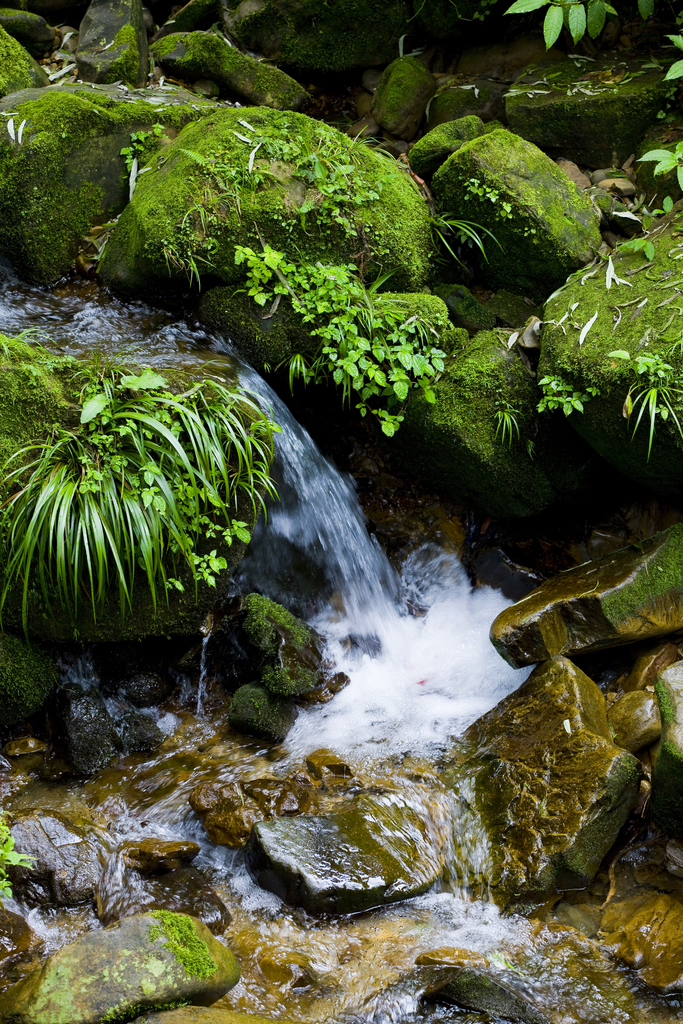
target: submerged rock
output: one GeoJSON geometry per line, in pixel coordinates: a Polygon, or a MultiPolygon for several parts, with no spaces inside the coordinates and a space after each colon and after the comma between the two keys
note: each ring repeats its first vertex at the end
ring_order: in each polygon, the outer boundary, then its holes
{"type": "Polygon", "coordinates": [[[149,874],[173,870],[187,865],[201,852],[198,844],[188,840],[167,840],[145,839],[138,841],[132,841],[125,843],[121,850],[124,860],[127,865],[144,874],[149,874]]]}
{"type": "Polygon", "coordinates": [[[550,1024],[548,1018],[534,1007],[532,998],[518,978],[512,971],[491,971],[473,967],[459,970],[455,977],[439,990],[438,999],[447,999],[466,1009],[481,1011],[517,1024],[550,1024]]]}
{"type": "Polygon", "coordinates": [[[545,582],[525,598],[501,612],[491,627],[491,641],[502,656],[512,665],[518,667],[543,661],[555,655],[595,651],[670,633],[683,626],[683,524],[676,524],[646,541],[625,548],[569,570],[545,582]]]}
{"type": "Polygon", "coordinates": [[[679,661],[659,674],[655,687],[662,726],[661,740],[652,776],[652,814],[655,821],[665,834],[683,839],[683,661],[679,661]]]}
{"type": "Polygon", "coordinates": [[[426,806],[417,811],[406,798],[397,793],[361,796],[349,810],[324,816],[301,816],[256,823],[244,852],[248,869],[258,884],[275,893],[288,903],[299,906],[312,913],[355,913],[424,893],[439,877],[444,863],[443,839],[440,830],[443,826],[436,803],[432,801],[427,815],[426,806]]]}
{"type": "Polygon", "coordinates": [[[22,45],[6,31],[0,23],[0,98],[22,90],[48,86],[49,82],[48,77],[42,68],[22,45]]]}
{"type": "Polygon", "coordinates": [[[122,714],[117,715],[114,722],[120,747],[124,754],[135,752],[150,752],[158,748],[165,739],[164,734],[150,715],[141,710],[133,708],[125,710],[122,714]]]}
{"type": "Polygon", "coordinates": [[[93,899],[102,868],[99,855],[102,850],[102,841],[91,826],[76,824],[57,812],[36,810],[12,815],[11,830],[17,852],[33,857],[32,868],[10,866],[7,870],[14,892],[24,898],[29,904],[70,906],[93,899]]]}
{"type": "Polygon", "coordinates": [[[610,903],[603,915],[601,927],[605,944],[611,947],[614,954],[637,972],[639,977],[651,988],[663,996],[683,992],[683,906],[672,896],[661,893],[652,895],[645,894],[610,903]]]}
{"type": "Polygon", "coordinates": [[[441,776],[455,796],[454,839],[462,844],[463,822],[474,806],[484,828],[481,883],[488,886],[498,905],[526,911],[540,904],[558,889],[581,888],[591,881],[636,802],[641,765],[630,753],[613,745],[604,700],[596,684],[566,658],[557,657],[538,667],[521,687],[468,729],[464,738],[472,746],[464,758],[441,776]]]}
{"type": "Polygon", "coordinates": [[[228,715],[230,724],[236,731],[261,738],[273,743],[281,743],[293,725],[298,713],[297,707],[292,700],[274,695],[263,686],[249,684],[239,687],[233,696],[228,715]]]}
{"type": "Polygon", "coordinates": [[[122,81],[138,88],[146,85],[149,67],[147,33],[145,28],[141,0],[92,0],[80,26],[78,47],[76,56],[79,78],[84,81],[104,84],[122,81]]]}
{"type": "Polygon", "coordinates": [[[437,202],[457,216],[487,228],[499,243],[486,242],[487,260],[479,264],[483,277],[494,285],[518,290],[533,295],[544,295],[564,282],[568,274],[590,261],[600,247],[599,216],[589,201],[550,158],[530,143],[503,129],[497,129],[465,143],[450,156],[432,178],[432,189],[437,202]]]}
{"type": "Polygon", "coordinates": [[[229,45],[220,36],[206,32],[176,33],[165,36],[152,45],[151,52],[156,62],[169,74],[192,80],[201,79],[215,82],[227,95],[236,95],[251,104],[278,109],[299,110],[310,97],[304,88],[287,74],[275,67],[265,64],[229,45]]]}
{"type": "Polygon", "coordinates": [[[296,780],[280,779],[257,779],[233,783],[203,783],[193,789],[190,795],[190,805],[202,818],[204,827],[211,841],[221,845],[240,846],[247,840],[253,826],[256,822],[277,817],[299,815],[309,810],[311,800],[308,789],[296,780]]]}
{"type": "Polygon", "coordinates": [[[233,955],[215,939],[201,922],[191,917],[161,911],[128,918],[103,930],[90,932],[55,953],[25,979],[0,995],[0,1018],[19,1024],[100,1024],[105,1020],[129,1020],[147,1008],[153,1009],[161,1005],[169,1008],[185,1001],[209,1006],[239,981],[239,967],[233,955]]]}
{"type": "Polygon", "coordinates": [[[416,57],[409,56],[398,58],[385,69],[375,92],[371,108],[371,115],[381,127],[402,139],[409,141],[414,137],[418,129],[429,101],[434,94],[435,86],[433,77],[422,62],[416,57]]]}

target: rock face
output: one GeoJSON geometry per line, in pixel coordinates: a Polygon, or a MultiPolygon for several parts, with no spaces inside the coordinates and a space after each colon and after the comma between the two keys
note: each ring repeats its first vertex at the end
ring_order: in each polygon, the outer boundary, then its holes
{"type": "Polygon", "coordinates": [[[515,667],[541,662],[555,655],[599,650],[670,633],[683,626],[683,592],[681,588],[681,575],[683,563],[683,524],[676,524],[641,544],[627,547],[565,572],[547,581],[521,601],[504,610],[494,621],[490,634],[492,642],[501,655],[515,667]]]}
{"type": "Polygon", "coordinates": [[[683,992],[683,906],[671,896],[664,894],[638,896],[609,904],[603,916],[601,927],[606,945],[610,946],[616,956],[637,971],[639,977],[651,988],[663,996],[683,992]]]}
{"type": "Polygon", "coordinates": [[[262,63],[228,44],[219,36],[204,32],[176,33],[165,36],[153,44],[151,52],[155,60],[168,74],[192,80],[203,79],[215,82],[224,94],[236,95],[251,104],[278,109],[299,110],[310,97],[306,90],[288,75],[273,66],[262,63]]]}
{"type": "Polygon", "coordinates": [[[7,870],[14,892],[26,898],[30,904],[56,904],[60,906],[69,906],[92,900],[102,870],[99,855],[101,844],[93,828],[75,824],[56,812],[36,810],[12,816],[11,833],[15,840],[15,850],[35,858],[32,869],[14,866],[7,870]]]}
{"type": "Polygon", "coordinates": [[[489,885],[495,901],[509,909],[531,909],[558,889],[583,887],[593,878],[605,854],[610,849],[636,801],[641,769],[636,757],[614,745],[606,715],[604,698],[595,684],[566,658],[557,657],[538,667],[521,687],[475,723],[464,736],[473,747],[461,763],[447,770],[441,778],[455,795],[454,832],[456,844],[463,828],[459,820],[473,802],[484,825],[487,864],[482,881],[489,885]]]}
{"type": "Polygon", "coordinates": [[[225,0],[225,27],[244,48],[258,51],[284,64],[298,68],[325,71],[340,71],[356,66],[371,66],[388,63],[395,57],[400,36],[407,31],[411,12],[408,0],[340,0],[332,7],[322,8],[317,0],[269,0],[256,4],[248,0],[225,0]]]}
{"type": "MultiPolygon", "coordinates": [[[[0,110],[16,111],[14,118],[16,129],[25,120],[21,147],[11,140],[6,130],[0,133],[0,254],[11,261],[18,274],[44,284],[52,283],[70,269],[82,239],[93,224],[104,224],[123,209],[129,194],[128,175],[121,149],[130,146],[131,132],[150,131],[156,122],[165,124],[164,134],[172,138],[183,125],[201,115],[201,97],[191,97],[198,110],[169,96],[165,110],[139,99],[122,100],[117,88],[53,87],[48,92],[26,88],[33,83],[26,81],[12,88],[26,90],[0,103],[0,110]]],[[[148,153],[162,141],[152,134],[145,148],[148,153]]]]}
{"type": "Polygon", "coordinates": [[[0,23],[0,98],[21,90],[47,86],[49,82],[47,75],[19,42],[5,31],[0,23]]]}
{"type": "Polygon", "coordinates": [[[57,680],[57,671],[54,662],[37,647],[28,645],[22,640],[5,634],[0,636],[0,723],[5,726],[17,724],[37,711],[51,692],[57,680]]]}
{"type": "Polygon", "coordinates": [[[212,276],[233,287],[244,280],[246,266],[235,262],[235,246],[240,245],[262,250],[261,238],[278,251],[294,252],[297,262],[348,263],[350,259],[367,261],[365,270],[371,276],[380,265],[400,268],[391,281],[398,288],[417,290],[427,278],[432,244],[428,210],[414,182],[376,153],[353,144],[337,130],[296,112],[282,112],[263,108],[218,109],[211,118],[185,131],[182,139],[165,148],[163,162],[151,162],[151,171],[140,178],[131,202],[118,220],[100,264],[101,278],[115,288],[140,292],[157,285],[189,280],[190,266],[210,268],[212,276]],[[217,224],[210,218],[210,231],[204,232],[204,204],[212,204],[216,187],[234,196],[217,224]],[[330,198],[321,202],[314,170],[321,160],[335,175],[330,198]],[[219,152],[221,160],[214,167],[213,156],[219,152]],[[353,172],[340,170],[351,165],[353,172]]]}
{"type": "Polygon", "coordinates": [[[661,742],[654,767],[652,781],[652,812],[654,820],[667,835],[683,839],[683,662],[678,662],[659,674],[655,687],[662,725],[661,742]]]}
{"type": "Polygon", "coordinates": [[[106,929],[89,933],[54,954],[26,978],[0,995],[0,1018],[22,1024],[99,1024],[104,1020],[129,1020],[146,1009],[186,1002],[210,1005],[239,981],[239,967],[233,955],[213,937],[207,928],[193,917],[162,912],[130,917],[106,929]]]}
{"type": "Polygon", "coordinates": [[[415,810],[402,795],[395,793],[378,796],[361,796],[349,810],[324,816],[303,816],[256,823],[244,852],[248,869],[259,885],[275,893],[287,902],[313,913],[354,913],[415,896],[427,890],[440,876],[444,863],[437,808],[431,807],[432,818],[415,810]]]}
{"type": "Polygon", "coordinates": [[[490,230],[500,244],[486,243],[487,261],[481,264],[482,275],[495,286],[518,289],[525,295],[544,294],[563,283],[568,274],[590,261],[601,244],[598,215],[591,204],[551,159],[530,143],[503,129],[496,130],[465,143],[449,157],[432,178],[432,192],[443,208],[490,230]]]}
{"type": "Polygon", "coordinates": [[[391,443],[395,459],[433,487],[457,501],[475,505],[487,514],[502,517],[515,517],[533,515],[553,502],[559,495],[578,489],[589,481],[590,452],[582,446],[575,448],[563,421],[543,421],[537,412],[538,392],[517,350],[505,351],[494,332],[480,332],[470,342],[462,329],[458,332],[462,348],[447,362],[445,371],[435,385],[436,402],[431,404],[419,393],[408,402],[402,427],[391,443]],[[512,409],[519,434],[513,425],[511,443],[501,431],[500,420],[506,408],[512,409]],[[557,452],[560,447],[565,456],[558,466],[557,452]]]}
{"type": "Polygon", "coordinates": [[[52,51],[55,39],[55,32],[42,17],[25,10],[15,10],[3,8],[0,11],[0,26],[35,57],[40,57],[47,51],[52,51]]]}
{"type": "Polygon", "coordinates": [[[148,72],[148,45],[141,0],[92,0],[80,26],[79,43],[76,57],[79,76],[83,81],[105,84],[120,81],[139,87],[146,85],[148,72]]]}
{"type": "Polygon", "coordinates": [[[220,845],[241,846],[248,838],[253,825],[257,822],[283,816],[289,817],[308,812],[311,802],[310,791],[297,780],[257,779],[242,782],[238,785],[234,783],[202,783],[190,793],[190,805],[202,818],[204,827],[211,841],[220,845]]]}
{"type": "Polygon", "coordinates": [[[413,138],[418,129],[429,101],[434,94],[435,86],[433,77],[422,62],[417,57],[402,57],[390,64],[383,73],[373,99],[371,110],[372,116],[381,127],[407,141],[413,138]]]}
{"type": "Polygon", "coordinates": [[[579,163],[594,167],[619,167],[637,148],[644,134],[655,121],[667,89],[662,73],[651,68],[644,71],[641,63],[633,61],[627,64],[579,61],[569,60],[518,79],[506,94],[505,105],[510,129],[553,156],[570,156],[579,163]]]}
{"type": "Polygon", "coordinates": [[[642,405],[638,398],[644,386],[660,382],[669,387],[668,400],[679,423],[683,424],[683,405],[676,381],[683,365],[681,353],[671,344],[678,331],[680,293],[680,235],[683,217],[677,207],[649,237],[654,247],[653,264],[642,273],[644,254],[618,250],[608,263],[576,276],[545,304],[538,376],[563,383],[567,392],[584,394],[583,412],[572,412],[568,419],[572,427],[617,470],[644,487],[662,495],[678,495],[683,485],[683,440],[672,415],[656,415],[654,438],[650,446],[649,412],[635,430],[642,405]],[[628,418],[624,414],[624,406],[630,391],[635,410],[628,418]],[[652,356],[653,364],[642,360],[642,356],[652,356]],[[588,388],[596,389],[590,398],[588,388]]]}

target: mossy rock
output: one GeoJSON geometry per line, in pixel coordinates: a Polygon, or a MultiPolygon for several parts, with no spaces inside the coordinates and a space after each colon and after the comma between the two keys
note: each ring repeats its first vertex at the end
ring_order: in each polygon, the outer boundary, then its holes
{"type": "Polygon", "coordinates": [[[0,12],[0,27],[27,49],[30,54],[35,57],[40,57],[47,51],[51,51],[53,47],[55,38],[55,31],[47,23],[44,18],[25,10],[15,10],[11,8],[1,7],[0,12]]]}
{"type": "Polygon", "coordinates": [[[492,330],[496,325],[495,314],[477,300],[473,294],[464,285],[443,285],[436,289],[437,295],[442,298],[448,308],[450,319],[456,327],[465,328],[468,332],[473,333],[480,331],[492,330]]]}
{"type": "Polygon", "coordinates": [[[416,57],[408,56],[399,58],[391,63],[384,71],[374,95],[371,111],[373,117],[382,128],[405,140],[410,140],[416,135],[428,103],[435,91],[434,79],[423,63],[416,57]]]}
{"type": "Polygon", "coordinates": [[[583,412],[572,412],[567,421],[600,455],[625,476],[660,495],[679,496],[683,483],[683,440],[673,418],[656,417],[653,445],[649,454],[649,425],[646,414],[634,434],[640,405],[628,420],[623,413],[625,400],[636,379],[633,359],[639,354],[657,355],[674,370],[663,372],[673,386],[668,399],[677,418],[683,424],[683,397],[676,391],[678,375],[683,371],[683,356],[673,343],[682,330],[683,306],[679,302],[680,261],[675,257],[683,251],[678,235],[683,224],[683,214],[676,208],[651,238],[655,250],[653,266],[647,267],[644,255],[619,248],[610,263],[620,283],[607,279],[610,264],[602,263],[591,272],[575,274],[567,285],[547,302],[543,316],[539,380],[546,376],[561,378],[573,390],[588,395],[587,387],[599,392],[583,404],[583,412]],[[614,351],[630,353],[631,360],[609,356],[614,351]],[[581,334],[591,320],[591,325],[580,342],[581,334]]]}
{"type": "Polygon", "coordinates": [[[517,80],[506,96],[506,111],[510,129],[554,157],[566,157],[592,168],[619,166],[638,148],[643,136],[654,123],[670,86],[663,79],[663,72],[644,68],[641,61],[613,63],[569,59],[553,67],[534,72],[517,80]]]}
{"type": "Polygon", "coordinates": [[[411,4],[406,0],[336,0],[333,5],[322,5],[316,0],[268,0],[255,4],[247,0],[226,0],[226,23],[231,34],[243,47],[260,52],[282,64],[306,70],[341,71],[354,67],[389,63],[397,55],[399,38],[410,30],[411,4]]]}
{"type": "Polygon", "coordinates": [[[520,328],[525,325],[530,316],[536,316],[541,320],[543,309],[524,297],[510,292],[505,289],[500,289],[486,304],[486,308],[493,312],[503,326],[513,328],[520,328]]]}
{"type": "Polygon", "coordinates": [[[88,10],[80,25],[79,42],[76,56],[79,78],[84,81],[104,84],[122,81],[136,87],[146,86],[149,68],[148,43],[144,20],[141,0],[91,0],[88,10]]]}
{"type": "Polygon", "coordinates": [[[633,755],[613,745],[603,696],[595,683],[566,658],[557,657],[537,667],[524,684],[468,729],[464,741],[472,746],[462,753],[462,759],[444,772],[441,779],[454,795],[454,836],[466,835],[473,802],[485,830],[485,850],[478,850],[477,863],[466,863],[464,884],[489,886],[494,900],[507,910],[529,911],[560,889],[582,888],[591,881],[637,801],[641,765],[633,755]]]}
{"type": "Polygon", "coordinates": [[[100,264],[101,279],[112,287],[138,293],[188,280],[198,272],[228,284],[239,285],[245,279],[245,268],[235,264],[235,247],[242,244],[261,252],[263,243],[285,253],[291,262],[347,263],[354,258],[369,275],[396,268],[391,284],[407,290],[420,288],[428,276],[432,247],[428,209],[415,184],[392,161],[352,141],[333,128],[298,113],[256,108],[220,109],[196,126],[191,126],[150,165],[151,170],[140,179],[131,202],[120,217],[100,264]],[[339,183],[336,202],[327,204],[316,186],[315,169],[321,161],[339,183]],[[222,195],[219,216],[215,204],[222,195]]]}
{"type": "Polygon", "coordinates": [[[462,79],[442,78],[438,82],[437,92],[429,104],[427,126],[430,131],[442,124],[472,116],[479,116],[484,122],[505,121],[505,105],[504,96],[509,86],[505,84],[480,78],[464,87],[461,83],[462,79]]]}
{"type": "Polygon", "coordinates": [[[215,23],[220,15],[221,7],[218,0],[190,0],[171,17],[164,24],[154,36],[156,42],[165,36],[171,34],[189,32],[199,29],[206,28],[215,23]]]}
{"type": "MultiPolygon", "coordinates": [[[[0,98],[26,89],[46,87],[50,84],[45,72],[24,47],[0,25],[0,98]]],[[[17,120],[17,127],[21,123],[17,120]]]]}
{"type": "Polygon", "coordinates": [[[683,662],[678,662],[660,673],[654,687],[661,717],[662,727],[661,741],[652,775],[652,812],[655,823],[668,836],[683,838],[683,662]]]}
{"type": "MultiPolygon", "coordinates": [[[[164,124],[166,141],[174,136],[187,122],[202,116],[200,97],[192,97],[193,103],[176,101],[171,94],[164,109],[140,99],[124,100],[114,87],[92,88],[79,86],[22,91],[0,102],[0,110],[14,111],[15,129],[25,120],[21,147],[4,130],[0,135],[0,254],[9,259],[20,275],[43,284],[53,283],[68,271],[79,251],[79,244],[92,225],[104,223],[121,212],[129,197],[128,171],[120,149],[130,146],[131,132],[150,131],[155,123],[164,124]]],[[[144,147],[147,154],[165,142],[153,134],[144,147]]]]}
{"type": "Polygon", "coordinates": [[[441,124],[429,131],[416,142],[410,151],[409,160],[412,171],[423,178],[431,176],[446,160],[452,153],[456,151],[466,142],[478,137],[486,132],[487,128],[479,117],[472,115],[441,124]]]}
{"type": "Polygon", "coordinates": [[[265,687],[254,684],[247,684],[238,688],[233,696],[229,711],[228,719],[231,726],[235,731],[259,738],[277,744],[282,742],[293,725],[297,716],[297,709],[293,701],[279,697],[268,691],[265,687]]]}
{"type": "Polygon", "coordinates": [[[432,488],[454,500],[473,504],[483,512],[500,518],[534,515],[561,496],[586,485],[587,451],[581,446],[576,447],[563,421],[542,417],[537,413],[538,389],[516,350],[508,351],[496,332],[480,332],[470,342],[463,329],[458,329],[462,350],[447,362],[445,371],[435,385],[436,401],[432,405],[419,393],[409,400],[405,413],[405,420],[392,442],[397,462],[418,475],[432,488]],[[500,434],[498,413],[507,403],[514,409],[519,436],[513,427],[512,444],[500,434]],[[558,449],[564,453],[560,464],[557,459],[558,449]]]}
{"type": "MultiPolygon", "coordinates": [[[[133,1024],[274,1024],[274,1019],[215,1007],[207,1008],[191,1006],[187,1006],[162,1013],[145,1014],[136,1020],[133,1024]]],[[[278,1024],[294,1024],[294,1021],[278,1018],[278,1024]]]]}
{"type": "Polygon", "coordinates": [[[520,291],[533,297],[544,295],[564,282],[568,274],[590,261],[601,244],[598,213],[558,166],[535,146],[504,129],[497,129],[464,144],[449,157],[432,178],[432,191],[443,208],[463,219],[469,220],[491,231],[499,244],[486,240],[487,260],[480,263],[481,275],[494,286],[520,291]]]}
{"type": "Polygon", "coordinates": [[[272,693],[278,696],[296,696],[309,692],[322,682],[321,672],[322,668],[323,640],[317,632],[282,606],[264,596],[255,593],[247,595],[244,601],[245,614],[242,625],[249,643],[256,653],[255,662],[262,666],[262,684],[272,693]]]}
{"type": "MultiPolygon", "coordinates": [[[[250,298],[245,290],[219,286],[206,292],[200,303],[200,317],[213,331],[223,334],[246,360],[257,369],[268,367],[271,371],[288,362],[293,355],[300,354],[311,362],[322,349],[322,339],[311,334],[310,324],[304,323],[302,316],[294,311],[288,297],[284,296],[274,311],[272,306],[261,307],[250,298]]],[[[408,293],[385,292],[381,295],[405,311],[405,319],[420,318],[434,337],[434,343],[448,353],[457,345],[456,334],[449,319],[447,308],[440,297],[421,292],[408,293]]]]}
{"type": "Polygon", "coordinates": [[[23,721],[40,708],[57,683],[58,674],[54,661],[37,647],[27,644],[24,640],[5,634],[0,634],[0,726],[11,726],[23,721]]]}
{"type": "Polygon", "coordinates": [[[439,990],[439,999],[445,999],[467,1009],[479,1011],[520,1024],[550,1024],[549,1019],[532,1004],[524,985],[519,983],[519,976],[513,971],[491,971],[474,967],[466,967],[457,971],[454,978],[439,990]]]}
{"type": "Polygon", "coordinates": [[[640,143],[635,151],[636,159],[634,166],[636,172],[638,190],[646,194],[646,205],[649,209],[662,208],[663,201],[668,195],[676,204],[683,196],[683,191],[680,186],[675,168],[665,174],[655,175],[654,171],[658,161],[641,161],[641,157],[646,153],[653,150],[665,150],[672,153],[683,137],[683,133],[677,132],[673,141],[669,141],[671,132],[668,125],[659,124],[656,128],[650,131],[640,143]]]}
{"type": "Polygon", "coordinates": [[[207,79],[216,83],[224,95],[236,95],[251,104],[278,109],[299,110],[310,97],[304,88],[287,74],[275,67],[257,60],[225,42],[220,36],[209,32],[178,32],[164,36],[152,45],[150,53],[167,74],[192,80],[207,79]]]}

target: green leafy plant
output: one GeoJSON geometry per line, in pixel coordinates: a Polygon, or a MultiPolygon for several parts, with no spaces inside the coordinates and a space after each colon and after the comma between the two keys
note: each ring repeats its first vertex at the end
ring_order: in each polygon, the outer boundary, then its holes
{"type": "Polygon", "coordinates": [[[260,254],[247,247],[236,247],[235,263],[247,265],[247,294],[260,306],[279,301],[286,294],[305,324],[311,324],[310,334],[321,339],[319,351],[309,362],[297,353],[289,362],[290,384],[299,377],[306,382],[331,377],[335,384],[342,387],[344,401],[348,403],[354,394],[357,398],[356,408],[365,416],[368,411],[377,416],[386,435],[393,436],[404,418],[398,409],[406,399],[411,388],[421,388],[427,402],[436,401],[431,384],[444,366],[444,352],[437,347],[438,337],[435,330],[417,315],[408,316],[404,302],[377,291],[391,275],[386,273],[368,288],[363,284],[354,265],[331,266],[320,264],[296,265],[287,261],[284,254],[266,244],[260,254]]]}
{"type": "Polygon", "coordinates": [[[12,898],[12,888],[6,872],[7,866],[18,866],[32,869],[35,858],[15,851],[15,841],[10,832],[5,816],[0,812],[0,898],[12,898]]]}
{"type": "MultiPolygon", "coordinates": [[[[639,158],[640,162],[649,161],[658,161],[653,172],[655,176],[668,173],[673,170],[676,169],[679,186],[683,189],[683,142],[679,142],[673,151],[661,149],[651,150],[639,158]]],[[[683,65],[683,61],[679,62],[683,65]]]]}
{"type": "Polygon", "coordinates": [[[48,440],[26,446],[11,456],[5,466],[0,538],[5,568],[0,614],[12,589],[21,588],[24,629],[27,625],[29,594],[38,590],[50,613],[56,606],[66,611],[75,627],[81,600],[88,600],[95,618],[113,583],[117,585],[122,619],[131,607],[136,573],[145,578],[156,610],[159,587],[167,600],[168,588],[183,589],[182,581],[167,575],[167,567],[188,566],[196,587],[200,579],[214,587],[216,574],[228,565],[220,555],[196,551],[200,540],[216,538],[227,546],[236,538],[246,543],[251,539],[245,522],[233,517],[241,495],[256,509],[274,489],[269,473],[276,427],[261,410],[255,397],[207,375],[180,394],[173,393],[165,378],[148,368],[136,375],[126,368],[104,362],[82,369],[80,428],[54,428],[48,440]]]}
{"type": "Polygon", "coordinates": [[[446,212],[430,218],[430,223],[435,246],[437,242],[441,243],[455,261],[462,265],[462,261],[452,246],[451,242],[478,248],[484,258],[487,258],[480,232],[485,232],[500,248],[500,244],[495,237],[489,230],[474,222],[458,219],[453,214],[446,212]]]}
{"type": "Polygon", "coordinates": [[[147,147],[146,144],[150,139],[159,138],[163,135],[164,129],[163,124],[155,123],[150,131],[139,130],[130,134],[130,146],[120,149],[120,155],[124,157],[126,165],[126,170],[130,173],[133,167],[134,160],[143,155],[147,147]]]}
{"type": "MultiPolygon", "coordinates": [[[[664,80],[674,80],[683,77],[683,59],[679,59],[668,70],[664,80]]],[[[668,35],[667,38],[671,40],[675,47],[680,50],[683,50],[683,36],[679,35],[668,35]]],[[[677,19],[677,22],[680,26],[680,19],[677,19]]],[[[653,0],[648,1],[653,5],[653,0]]]]}
{"type": "Polygon", "coordinates": [[[513,218],[514,214],[512,206],[509,202],[501,200],[501,194],[499,190],[490,187],[480,182],[478,179],[473,178],[468,181],[466,187],[466,191],[472,196],[482,201],[488,201],[496,206],[496,210],[495,215],[497,219],[504,220],[513,218]]]}
{"type": "Polygon", "coordinates": [[[561,409],[566,417],[574,411],[582,413],[586,402],[600,394],[599,389],[591,386],[587,387],[584,392],[575,389],[561,377],[553,375],[546,375],[539,382],[543,395],[537,406],[539,412],[561,409]]]}
{"type": "Polygon", "coordinates": [[[496,438],[500,437],[501,442],[504,446],[506,442],[511,448],[515,435],[519,441],[520,435],[517,417],[520,415],[518,410],[504,396],[499,393],[499,397],[496,401],[496,411],[494,415],[496,423],[496,438]]]}
{"type": "MultiPolygon", "coordinates": [[[[592,39],[597,38],[604,26],[607,14],[618,16],[616,9],[604,0],[516,0],[505,14],[522,14],[531,12],[547,6],[548,10],[544,20],[544,37],[548,49],[557,41],[563,26],[568,29],[575,44],[583,37],[586,31],[592,39]]],[[[654,11],[654,0],[638,0],[638,11],[643,20],[650,18],[654,11]]],[[[683,73],[683,69],[676,75],[671,74],[672,68],[666,78],[680,77],[683,73]]],[[[669,36],[681,50],[683,46],[675,42],[676,37],[669,36]]]]}
{"type": "Polygon", "coordinates": [[[657,354],[644,354],[640,353],[633,357],[626,350],[616,350],[608,354],[610,358],[628,361],[631,365],[635,378],[628,392],[623,408],[624,416],[630,421],[633,414],[639,408],[632,434],[633,439],[643,419],[649,423],[648,451],[647,458],[649,462],[658,417],[665,423],[670,416],[683,440],[683,430],[672,405],[676,396],[683,394],[682,380],[679,373],[657,354]]]}

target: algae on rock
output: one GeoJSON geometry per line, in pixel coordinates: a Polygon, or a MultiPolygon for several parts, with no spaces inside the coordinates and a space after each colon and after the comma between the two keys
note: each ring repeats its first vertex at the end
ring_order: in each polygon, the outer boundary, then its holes
{"type": "Polygon", "coordinates": [[[140,88],[146,84],[148,73],[148,45],[141,0],[92,0],[80,26],[79,43],[76,57],[79,76],[83,81],[105,84],[121,81],[140,88]]]}
{"type": "Polygon", "coordinates": [[[48,77],[42,68],[21,44],[0,25],[0,98],[27,89],[49,86],[48,77]]]}
{"type": "Polygon", "coordinates": [[[7,727],[18,724],[28,718],[42,706],[56,684],[58,675],[55,664],[51,658],[37,647],[29,645],[23,640],[6,634],[0,634],[0,725],[7,727]]]}
{"type": "Polygon", "coordinates": [[[654,821],[666,835],[683,839],[683,662],[678,662],[660,673],[655,684],[655,688],[662,724],[662,736],[652,775],[652,813],[654,821]]]}

